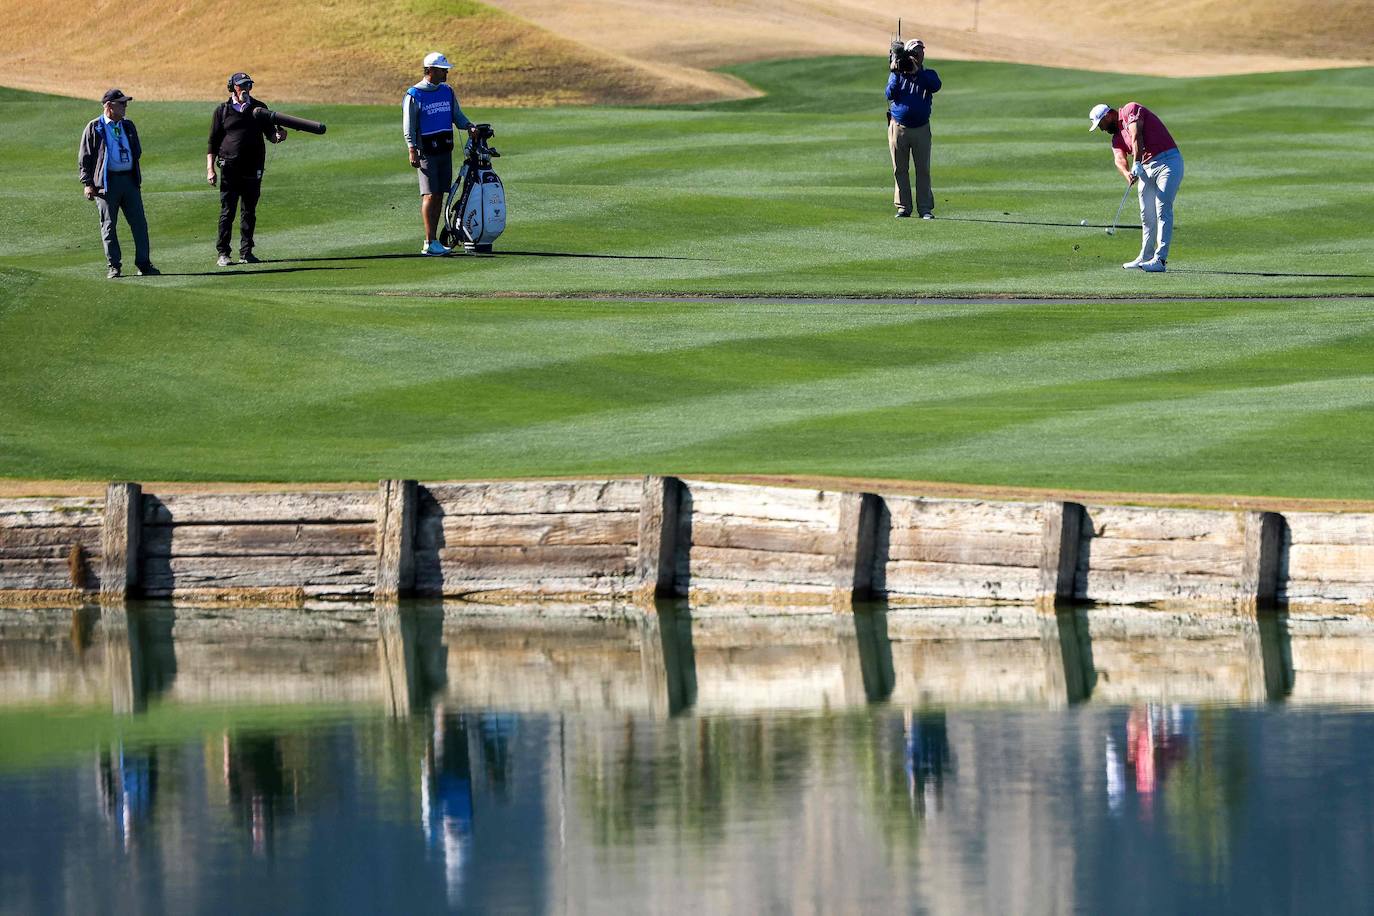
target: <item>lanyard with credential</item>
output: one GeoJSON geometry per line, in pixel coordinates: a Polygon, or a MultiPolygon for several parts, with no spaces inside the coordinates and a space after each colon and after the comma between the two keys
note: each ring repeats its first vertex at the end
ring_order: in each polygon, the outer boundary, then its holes
{"type": "Polygon", "coordinates": [[[130,160],[130,153],[124,139],[122,130],[119,122],[110,122],[110,126],[116,139],[120,163],[128,163],[130,160]]]}

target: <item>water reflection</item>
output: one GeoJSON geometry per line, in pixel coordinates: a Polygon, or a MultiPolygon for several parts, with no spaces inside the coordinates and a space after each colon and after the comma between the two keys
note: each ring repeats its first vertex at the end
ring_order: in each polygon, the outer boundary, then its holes
{"type": "Polygon", "coordinates": [[[895,610],[876,604],[851,615],[744,616],[664,601],[652,616],[536,617],[415,604],[330,616],[131,607],[124,617],[34,611],[8,618],[0,632],[0,884],[13,911],[139,909],[272,910],[314,888],[311,908],[489,911],[700,910],[1111,911],[1128,885],[1143,908],[1185,912],[1254,906],[1299,886],[1314,909],[1374,905],[1371,879],[1352,867],[1318,887],[1329,863],[1374,854],[1374,775],[1363,765],[1374,748],[1374,714],[1297,703],[1314,697],[1370,700],[1374,628],[1353,623],[1194,617],[1152,612],[1017,608],[895,610]]]}

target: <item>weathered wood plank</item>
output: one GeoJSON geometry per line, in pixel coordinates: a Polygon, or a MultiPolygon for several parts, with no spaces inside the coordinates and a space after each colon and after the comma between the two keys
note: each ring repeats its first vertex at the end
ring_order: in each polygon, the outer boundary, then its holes
{"type": "Polygon", "coordinates": [[[505,577],[484,579],[480,578],[446,579],[417,569],[416,594],[429,597],[455,597],[482,594],[488,597],[495,595],[502,601],[523,601],[529,597],[570,596],[606,596],[625,595],[633,589],[634,580],[630,577],[586,576],[549,577],[536,580],[521,580],[505,577]]]}
{"type": "MultiPolygon", "coordinates": [[[[694,600],[711,600],[714,604],[716,598],[723,598],[742,593],[805,596],[815,596],[816,601],[806,600],[804,609],[805,613],[815,613],[818,607],[828,609],[834,592],[833,585],[801,582],[780,582],[775,580],[730,578],[713,578],[703,577],[693,579],[690,584],[689,592],[694,600]]],[[[769,603],[766,608],[769,615],[788,612],[788,606],[769,603]]],[[[756,609],[751,605],[750,612],[756,609]]]]}
{"type": "Polygon", "coordinates": [[[1242,544],[1244,539],[1244,513],[1195,510],[1155,509],[1148,508],[1092,505],[1085,507],[1093,539],[1119,539],[1153,541],[1193,540],[1242,544]]]}
{"type": "Polygon", "coordinates": [[[1094,538],[1090,544],[1088,561],[1092,572],[1111,571],[1144,575],[1189,575],[1218,577],[1239,582],[1245,562],[1244,543],[1221,543],[1183,539],[1177,541],[1102,539],[1094,538]]]}
{"type": "Polygon", "coordinates": [[[1042,524],[1040,541],[1038,602],[1054,602],[1072,600],[1086,510],[1082,505],[1074,502],[1047,502],[1041,506],[1042,524]]]}
{"type": "Polygon", "coordinates": [[[1288,551],[1288,573],[1291,580],[1330,581],[1366,584],[1374,590],[1374,545],[1293,544],[1288,551]]]}
{"type": "Polygon", "coordinates": [[[1295,512],[1284,514],[1293,544],[1329,544],[1374,545],[1374,514],[1324,514],[1295,512]]]}
{"type": "Polygon", "coordinates": [[[641,601],[651,605],[653,598],[671,596],[674,592],[679,553],[686,554],[688,544],[678,537],[685,487],[680,478],[650,475],[643,478],[639,511],[636,521],[636,585],[641,601]]]}
{"type": "Polygon", "coordinates": [[[143,529],[144,557],[205,556],[340,555],[367,555],[375,552],[375,526],[361,523],[346,524],[265,524],[243,525],[149,525],[143,529]]]}
{"type": "Polygon", "coordinates": [[[933,499],[917,497],[884,497],[890,515],[893,534],[905,529],[935,529],[997,534],[1017,534],[1039,536],[1041,529],[1041,508],[1038,504],[989,502],[957,499],[933,499]]]}
{"type": "Polygon", "coordinates": [[[252,558],[234,557],[192,557],[146,558],[141,565],[141,581],[145,590],[173,588],[177,590],[200,588],[283,588],[313,586],[360,586],[371,592],[376,568],[376,556],[331,557],[265,556],[252,558]]]}
{"type": "Polygon", "coordinates": [[[148,524],[338,523],[357,522],[375,523],[377,515],[377,496],[375,492],[348,491],[335,493],[182,494],[150,496],[144,500],[143,521],[148,524]]]}
{"type": "Polygon", "coordinates": [[[28,528],[0,528],[0,549],[10,549],[30,547],[67,546],[78,543],[90,554],[98,556],[102,531],[99,525],[83,526],[38,527],[28,528]]]}
{"type": "Polygon", "coordinates": [[[834,555],[693,546],[691,554],[690,578],[692,587],[696,587],[697,579],[747,580],[791,584],[810,584],[831,587],[834,579],[834,555]]]}
{"type": "Polygon", "coordinates": [[[687,481],[692,500],[694,519],[698,515],[734,516],[817,523],[833,530],[837,524],[841,494],[838,492],[687,481]]]}
{"type": "Polygon", "coordinates": [[[1256,608],[1269,608],[1274,605],[1278,583],[1283,531],[1283,520],[1278,514],[1266,512],[1246,512],[1244,518],[1244,532],[1245,540],[1243,566],[1240,575],[1239,592],[1245,600],[1254,602],[1256,608]]]}
{"type": "Polygon", "coordinates": [[[924,530],[906,529],[900,532],[893,530],[888,553],[889,559],[936,563],[997,566],[1039,567],[1042,537],[1038,534],[992,534],[982,535],[972,532],[949,530],[924,530]]]}
{"type": "Polygon", "coordinates": [[[838,547],[838,528],[813,522],[797,522],[773,519],[751,518],[694,512],[692,523],[692,537],[693,549],[704,547],[731,548],[833,555],[838,547]]]}
{"type": "Polygon", "coordinates": [[[37,589],[72,589],[71,570],[67,556],[58,557],[30,558],[0,557],[0,590],[37,589]]]}
{"type": "Polygon", "coordinates": [[[61,527],[101,526],[104,503],[103,498],[78,497],[74,498],[17,498],[0,500],[0,528],[61,527]]]}
{"type": "Polygon", "coordinates": [[[442,484],[426,485],[421,503],[421,515],[433,513],[436,507],[446,515],[536,514],[570,512],[638,512],[643,484],[638,479],[592,481],[525,481],[442,484]]]}
{"type": "Polygon", "coordinates": [[[381,599],[395,599],[413,592],[415,573],[415,538],[418,498],[418,482],[413,480],[380,480],[378,490],[378,512],[375,531],[377,565],[375,587],[375,595],[381,599]]]}
{"type": "Polygon", "coordinates": [[[574,545],[568,546],[516,547],[467,547],[445,548],[437,552],[437,559],[445,580],[476,578],[528,581],[544,578],[559,578],[599,576],[628,577],[634,575],[637,550],[633,546],[617,545],[595,546],[574,545]]]}
{"type": "Polygon", "coordinates": [[[142,491],[140,484],[128,482],[113,482],[108,485],[104,507],[100,555],[98,567],[102,601],[122,601],[139,582],[139,559],[141,548],[142,491]]]}
{"type": "Polygon", "coordinates": [[[886,567],[886,589],[889,594],[957,598],[1005,600],[1033,600],[1037,594],[1039,582],[1039,568],[1025,567],[963,565],[905,561],[890,561],[886,567]]]}
{"type": "Polygon", "coordinates": [[[1365,583],[1350,583],[1330,581],[1291,580],[1280,588],[1279,600],[1286,600],[1290,609],[1331,605],[1341,605],[1359,607],[1374,607],[1374,588],[1365,583]]]}
{"type": "Polygon", "coordinates": [[[1081,591],[1074,596],[1080,599],[1105,603],[1130,604],[1185,600],[1208,601],[1229,601],[1241,598],[1239,577],[1223,577],[1180,574],[1148,574],[1093,569],[1080,584],[1081,591]]]}
{"type": "Polygon", "coordinates": [[[844,493],[842,497],[834,544],[834,608],[840,611],[852,611],[854,600],[865,600],[872,597],[878,535],[878,527],[883,508],[881,497],[870,493],[844,493]]]}
{"type": "Polygon", "coordinates": [[[443,547],[478,546],[603,545],[636,543],[639,532],[639,515],[635,512],[589,512],[585,513],[524,514],[504,514],[488,516],[450,516],[428,515],[419,520],[416,536],[416,550],[431,550],[443,547]]]}

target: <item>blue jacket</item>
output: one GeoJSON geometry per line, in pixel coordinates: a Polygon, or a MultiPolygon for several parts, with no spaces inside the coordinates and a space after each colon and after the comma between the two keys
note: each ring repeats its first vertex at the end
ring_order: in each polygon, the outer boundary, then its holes
{"type": "Polygon", "coordinates": [[[889,112],[892,118],[905,127],[921,127],[929,122],[932,108],[932,95],[940,90],[942,84],[938,75],[933,69],[926,68],[909,75],[891,72],[886,89],[886,98],[890,101],[889,112]]]}

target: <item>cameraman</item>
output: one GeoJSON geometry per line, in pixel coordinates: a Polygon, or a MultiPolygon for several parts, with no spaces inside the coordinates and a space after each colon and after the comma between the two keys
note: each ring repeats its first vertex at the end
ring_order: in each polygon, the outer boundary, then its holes
{"type": "Polygon", "coordinates": [[[886,97],[890,103],[888,113],[888,137],[895,182],[894,202],[898,218],[910,217],[912,212],[912,194],[908,171],[908,162],[914,162],[917,186],[916,206],[922,219],[933,219],[934,199],[930,175],[931,142],[930,119],[933,94],[941,89],[941,82],[935,70],[924,68],[925,46],[921,40],[914,39],[903,44],[894,42],[890,56],[890,75],[886,89],[886,97]]]}
{"type": "Polygon", "coordinates": [[[221,202],[217,236],[218,266],[225,267],[234,264],[231,255],[232,227],[236,209],[240,210],[240,261],[250,264],[261,263],[253,252],[257,205],[260,198],[266,155],[265,141],[279,143],[286,139],[285,129],[254,117],[253,111],[267,106],[250,94],[254,83],[247,73],[237,72],[228,79],[227,88],[231,97],[214,109],[207,147],[207,183],[212,186],[217,184],[216,165],[219,169],[218,180],[221,202]]]}

